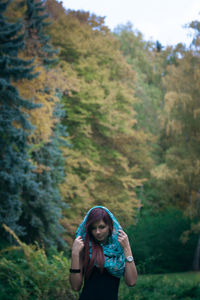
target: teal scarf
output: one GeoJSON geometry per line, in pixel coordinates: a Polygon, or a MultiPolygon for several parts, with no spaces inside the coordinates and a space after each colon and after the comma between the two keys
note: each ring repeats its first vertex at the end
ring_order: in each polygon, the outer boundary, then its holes
{"type": "MultiPolygon", "coordinates": [[[[118,230],[122,228],[114,216],[106,207],[100,206],[96,206],[92,208],[88,211],[88,212],[79,226],[76,233],[76,237],[81,236],[83,240],[85,239],[86,231],[86,220],[92,209],[97,208],[101,208],[105,210],[109,215],[111,218],[113,222],[113,230],[112,235],[109,239],[107,244],[103,245],[105,244],[100,243],[101,246],[104,252],[105,260],[104,266],[108,271],[111,274],[119,278],[123,275],[125,266],[125,259],[124,252],[119,242],[118,241],[118,230]]],[[[92,253],[92,249],[91,244],[90,242],[89,255],[91,259],[92,253]]]]}

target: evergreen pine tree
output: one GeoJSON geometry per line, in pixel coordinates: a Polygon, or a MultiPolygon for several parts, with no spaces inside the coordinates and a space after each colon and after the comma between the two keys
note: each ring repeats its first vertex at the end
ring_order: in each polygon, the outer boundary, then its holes
{"type": "MultiPolygon", "coordinates": [[[[34,67],[30,66],[33,61],[28,61],[18,58],[18,52],[23,49],[24,43],[24,36],[20,33],[22,26],[19,22],[15,23],[11,23],[3,16],[10,1],[4,1],[0,0],[0,81],[0,202],[0,224],[4,223],[11,227],[16,233],[20,235],[24,234],[24,228],[17,223],[22,212],[22,208],[21,195],[23,187],[26,181],[30,179],[30,175],[32,167],[28,159],[27,152],[27,139],[29,131],[33,128],[28,120],[28,115],[23,112],[24,109],[28,110],[36,107],[36,105],[20,97],[18,90],[12,85],[12,81],[16,81],[20,79],[31,79],[37,75],[32,72],[34,67]]],[[[0,231],[3,229],[0,225],[0,231]]]]}
{"type": "Polygon", "coordinates": [[[47,65],[51,63],[55,63],[57,60],[53,58],[53,55],[58,51],[52,47],[48,42],[49,42],[50,38],[46,33],[45,35],[45,29],[50,23],[44,20],[48,18],[48,14],[45,11],[45,2],[40,0],[25,0],[23,3],[25,4],[26,1],[26,6],[27,8],[25,16],[26,28],[26,47],[31,53],[39,56],[42,60],[45,65],[47,65]]]}
{"type": "Polygon", "coordinates": [[[62,226],[59,222],[62,216],[61,211],[66,205],[62,201],[59,189],[59,185],[65,176],[64,167],[64,161],[60,147],[63,146],[67,146],[64,137],[66,136],[65,129],[59,121],[62,116],[63,118],[63,109],[58,102],[54,112],[54,117],[58,120],[53,130],[53,133],[49,141],[45,143],[41,141],[41,145],[32,146],[31,155],[33,160],[38,166],[35,172],[35,181],[40,185],[40,192],[39,194],[33,186],[29,185],[24,189],[23,196],[25,200],[23,204],[23,213],[20,220],[20,224],[27,229],[28,234],[25,239],[28,243],[32,242],[36,240],[40,243],[44,242],[46,246],[55,246],[61,248],[67,246],[61,236],[64,230],[62,226]]]}
{"type": "MultiPolygon", "coordinates": [[[[28,185],[24,188],[23,197],[25,200],[23,203],[23,213],[20,220],[20,224],[24,226],[29,234],[25,238],[27,242],[32,242],[36,240],[40,243],[44,242],[47,247],[52,245],[64,248],[65,244],[61,236],[63,228],[59,221],[61,218],[61,209],[64,205],[61,199],[59,189],[59,185],[65,175],[64,172],[64,162],[60,148],[63,141],[61,137],[64,131],[60,123],[60,119],[62,116],[62,109],[59,104],[61,96],[58,92],[56,96],[59,105],[55,108],[55,113],[51,118],[56,120],[50,130],[52,133],[48,140],[44,141],[40,135],[33,137],[32,142],[31,158],[36,167],[34,177],[40,188],[39,194],[33,186],[28,185]]],[[[49,43],[49,37],[44,33],[44,29],[49,23],[43,21],[49,16],[45,12],[45,1],[27,0],[24,2],[27,8],[25,16],[26,40],[25,54],[34,58],[40,66],[41,70],[47,74],[51,64],[58,60],[53,57],[57,50],[53,49],[49,43]]],[[[47,102],[52,101],[52,94],[49,93],[49,86],[45,83],[40,90],[40,100],[47,99],[47,101],[43,101],[42,105],[47,108],[48,104],[47,102]]]]}

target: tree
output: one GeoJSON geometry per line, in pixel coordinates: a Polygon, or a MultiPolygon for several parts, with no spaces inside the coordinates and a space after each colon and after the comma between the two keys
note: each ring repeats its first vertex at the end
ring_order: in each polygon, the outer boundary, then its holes
{"type": "MultiPolygon", "coordinates": [[[[163,118],[163,127],[165,128],[167,143],[163,162],[152,171],[153,176],[163,182],[165,188],[170,186],[170,189],[168,189],[169,199],[172,203],[182,209],[196,223],[200,216],[199,195],[199,183],[200,171],[199,156],[200,152],[199,141],[199,131],[200,123],[199,114],[200,110],[199,101],[200,91],[199,87],[200,79],[200,74],[199,70],[200,64],[200,58],[198,48],[187,50],[182,46],[178,45],[179,51],[179,58],[176,64],[168,67],[168,74],[164,79],[164,84],[166,89],[165,102],[165,115],[163,118]]],[[[194,269],[199,269],[199,258],[194,265],[194,269]]],[[[192,228],[196,228],[196,233],[199,229],[198,223],[192,228]]],[[[198,253],[198,258],[200,253],[199,245],[197,245],[198,253]]]]}
{"type": "Polygon", "coordinates": [[[162,78],[166,71],[167,60],[169,53],[171,53],[170,47],[162,51],[157,51],[158,47],[162,48],[159,42],[145,41],[141,32],[133,28],[132,24],[128,22],[126,25],[118,25],[114,30],[115,36],[120,40],[120,48],[128,63],[136,73],[135,88],[135,97],[139,100],[134,103],[134,108],[137,113],[136,117],[137,121],[137,127],[142,129],[155,136],[158,136],[160,132],[160,123],[159,116],[163,108],[164,90],[162,83],[162,78]]]}
{"type": "Polygon", "coordinates": [[[71,73],[67,80],[75,83],[75,87],[63,95],[63,101],[66,111],[66,116],[63,120],[63,124],[67,126],[71,148],[63,150],[68,157],[66,167],[67,179],[61,186],[61,191],[65,201],[70,205],[70,209],[64,211],[64,217],[63,223],[72,233],[84,214],[92,205],[101,204],[106,206],[116,213],[123,225],[131,222],[140,205],[135,192],[136,187],[141,185],[143,180],[142,171],[151,161],[147,154],[145,144],[148,136],[142,131],[138,132],[134,127],[136,123],[133,103],[137,100],[133,97],[135,73],[131,69],[122,56],[119,47],[119,42],[113,37],[100,18],[85,12],[65,11],[62,6],[54,1],[48,1],[48,10],[54,21],[54,26],[50,27],[53,44],[60,49],[60,60],[69,66],[71,73]]]}
{"type": "MultiPolygon", "coordinates": [[[[19,51],[23,49],[24,43],[24,35],[20,33],[22,26],[21,22],[11,23],[3,16],[10,1],[0,1],[0,25],[1,29],[0,38],[0,122],[0,197],[1,201],[0,220],[0,224],[5,223],[17,233],[20,235],[24,234],[24,227],[20,226],[18,222],[22,212],[22,207],[21,196],[23,187],[29,179],[33,167],[29,160],[27,153],[28,148],[27,139],[30,132],[33,128],[28,120],[28,114],[24,113],[23,109],[29,110],[38,107],[30,101],[23,99],[20,95],[17,89],[11,82],[23,79],[31,79],[38,75],[33,73],[33,66],[30,66],[32,62],[18,58],[19,51]]],[[[31,180],[29,184],[35,184],[31,180]]]]}
{"type": "Polygon", "coordinates": [[[64,230],[63,226],[59,223],[62,217],[62,211],[66,206],[62,200],[59,187],[65,177],[64,166],[64,161],[63,154],[60,147],[68,146],[64,139],[66,135],[65,129],[59,121],[62,116],[63,118],[63,110],[58,101],[56,108],[55,106],[53,117],[57,120],[50,136],[49,141],[40,141],[40,144],[32,145],[30,151],[31,159],[35,166],[34,174],[33,174],[35,182],[39,185],[39,192],[36,193],[34,188],[30,184],[23,188],[22,198],[24,199],[22,207],[22,214],[19,221],[21,225],[27,229],[28,234],[25,238],[26,242],[30,243],[37,240],[40,244],[44,243],[47,247],[54,246],[59,247],[59,249],[63,249],[66,245],[62,237],[64,230]]]}
{"type": "Polygon", "coordinates": [[[38,104],[36,109],[30,113],[30,119],[35,129],[28,138],[29,146],[29,159],[34,167],[21,193],[21,208],[22,212],[18,223],[27,230],[24,239],[29,243],[36,241],[47,246],[56,246],[63,247],[65,244],[61,236],[64,230],[60,222],[61,216],[61,210],[64,205],[61,198],[59,190],[59,185],[65,176],[64,169],[64,161],[61,150],[64,131],[61,126],[60,121],[63,116],[60,100],[63,90],[63,75],[60,68],[54,64],[54,68],[51,68],[52,62],[51,58],[54,56],[54,50],[47,54],[44,45],[47,45],[47,39],[44,33],[44,20],[48,15],[43,13],[45,8],[42,2],[38,1],[27,1],[23,3],[18,2],[9,10],[8,15],[14,19],[20,16],[24,23],[25,46],[21,55],[24,58],[32,58],[37,65],[36,69],[39,74],[36,78],[32,79],[31,85],[22,79],[17,82],[16,85],[20,92],[25,98],[31,95],[34,102],[38,104]],[[28,8],[25,11],[26,4],[28,8]]]}
{"type": "Polygon", "coordinates": [[[27,0],[22,3],[26,6],[25,17],[26,39],[26,50],[29,55],[35,55],[39,57],[45,65],[51,64],[57,61],[53,56],[58,51],[52,47],[49,43],[50,37],[45,32],[45,27],[49,26],[50,22],[44,22],[49,16],[46,11],[45,2],[40,0],[27,0]]]}

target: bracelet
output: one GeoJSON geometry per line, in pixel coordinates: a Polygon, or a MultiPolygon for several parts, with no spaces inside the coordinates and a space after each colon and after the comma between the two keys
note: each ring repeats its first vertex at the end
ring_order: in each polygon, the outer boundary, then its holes
{"type": "Polygon", "coordinates": [[[70,267],[70,273],[80,273],[82,271],[79,269],[71,269],[70,267]]]}

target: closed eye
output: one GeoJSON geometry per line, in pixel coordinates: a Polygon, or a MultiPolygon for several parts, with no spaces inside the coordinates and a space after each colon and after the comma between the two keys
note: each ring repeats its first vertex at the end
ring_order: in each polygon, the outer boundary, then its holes
{"type": "MultiPolygon", "coordinates": [[[[106,227],[102,225],[98,227],[100,228],[99,229],[104,229],[106,227]]],[[[91,230],[93,230],[97,229],[96,227],[92,227],[91,230]]]]}

